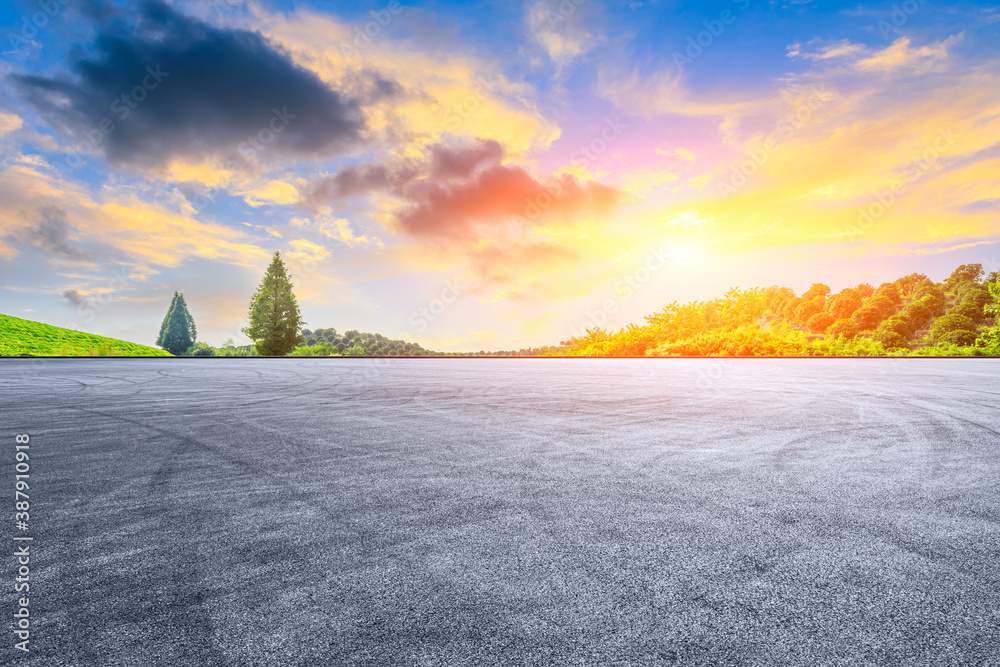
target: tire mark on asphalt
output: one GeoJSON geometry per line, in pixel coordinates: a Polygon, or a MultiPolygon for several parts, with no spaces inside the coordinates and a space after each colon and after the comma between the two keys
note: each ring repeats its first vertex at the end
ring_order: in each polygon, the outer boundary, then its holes
{"type": "Polygon", "coordinates": [[[932,408],[912,402],[902,400],[897,397],[891,399],[895,403],[909,406],[917,409],[921,411],[943,415],[953,420],[965,423],[983,430],[995,436],[1000,440],[1000,432],[982,424],[945,411],[932,408]]]}

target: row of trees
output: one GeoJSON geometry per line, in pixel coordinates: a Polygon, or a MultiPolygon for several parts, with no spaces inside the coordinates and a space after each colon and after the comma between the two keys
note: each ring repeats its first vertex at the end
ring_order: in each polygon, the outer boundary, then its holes
{"type": "Polygon", "coordinates": [[[986,277],[979,263],[959,266],[944,283],[936,283],[923,274],[911,274],[875,288],[865,283],[833,293],[829,286],[817,282],[798,297],[790,288],[776,286],[746,290],[732,289],[719,299],[681,304],[675,302],[647,318],[644,326],[631,325],[613,334],[597,327],[565,343],[561,353],[591,356],[824,355],[947,354],[989,354],[987,340],[995,315],[989,305],[1000,298],[997,272],[986,277]]]}
{"type": "Polygon", "coordinates": [[[204,356],[442,356],[442,353],[432,352],[415,343],[401,340],[391,340],[380,334],[370,334],[352,330],[340,337],[335,329],[302,329],[303,322],[288,272],[279,252],[275,252],[271,262],[251,300],[249,308],[248,325],[241,331],[254,342],[253,346],[236,347],[229,340],[220,349],[202,342],[198,342],[195,325],[182,294],[175,292],[173,301],[162,325],[157,344],[175,355],[204,356]]]}
{"type": "Polygon", "coordinates": [[[980,264],[962,265],[940,284],[917,272],[874,287],[865,283],[833,293],[829,286],[818,282],[800,295],[786,287],[731,289],[719,299],[681,304],[674,302],[645,319],[645,325],[630,325],[614,333],[598,328],[588,330],[586,335],[553,346],[505,351],[447,354],[429,351],[415,343],[352,330],[340,335],[334,328],[302,329],[302,318],[284,262],[277,251],[250,302],[249,325],[242,330],[255,344],[237,349],[230,341],[222,350],[197,342],[197,331],[183,296],[176,291],[156,343],[173,354],[242,356],[254,354],[269,356],[541,356],[560,355],[591,356],[843,355],[930,354],[998,354],[1000,339],[995,323],[1000,294],[1000,276],[995,272],[986,277],[980,264]]]}
{"type": "Polygon", "coordinates": [[[254,342],[254,346],[235,347],[229,340],[221,351],[204,343],[198,343],[196,326],[182,294],[176,291],[162,324],[156,344],[174,355],[209,356],[249,356],[257,354],[268,356],[284,356],[296,348],[301,340],[299,331],[303,323],[287,270],[279,252],[275,252],[270,264],[250,303],[248,326],[241,331],[254,342]]]}
{"type": "Polygon", "coordinates": [[[302,331],[304,343],[292,352],[294,356],[441,356],[441,353],[432,352],[413,342],[390,339],[380,334],[364,333],[353,329],[341,335],[333,328],[312,330],[306,329],[302,331]]]}

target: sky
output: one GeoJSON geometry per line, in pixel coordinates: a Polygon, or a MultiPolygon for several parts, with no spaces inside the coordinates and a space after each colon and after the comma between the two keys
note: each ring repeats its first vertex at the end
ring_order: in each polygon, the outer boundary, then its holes
{"type": "Polygon", "coordinates": [[[596,326],[616,330],[676,302],[716,298],[730,288],[781,285],[802,292],[815,282],[842,287],[888,281],[916,271],[940,281],[961,263],[979,262],[990,272],[1000,268],[1000,3],[901,2],[574,0],[411,2],[162,1],[85,3],[47,0],[0,4],[0,313],[152,345],[175,290],[183,292],[205,343],[242,342],[249,302],[275,250],[288,263],[306,327],[375,332],[448,352],[551,346],[596,326]]]}

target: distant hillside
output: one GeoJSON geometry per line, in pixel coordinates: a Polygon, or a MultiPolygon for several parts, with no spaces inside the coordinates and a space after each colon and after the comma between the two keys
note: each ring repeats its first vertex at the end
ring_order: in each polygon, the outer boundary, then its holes
{"type": "Polygon", "coordinates": [[[959,266],[944,282],[936,283],[922,274],[911,274],[875,288],[865,283],[833,293],[830,287],[819,282],[800,295],[788,288],[776,286],[746,290],[734,288],[718,299],[681,304],[673,302],[657,313],[646,317],[646,325],[630,325],[614,333],[596,326],[562,344],[563,354],[586,356],[872,356],[897,355],[972,356],[1000,354],[1000,331],[995,316],[1000,298],[1000,276],[996,272],[986,275],[980,263],[959,266]]]}
{"type": "Polygon", "coordinates": [[[39,356],[173,356],[163,350],[116,339],[80,332],[0,314],[0,356],[15,356],[28,354],[39,356]]]}

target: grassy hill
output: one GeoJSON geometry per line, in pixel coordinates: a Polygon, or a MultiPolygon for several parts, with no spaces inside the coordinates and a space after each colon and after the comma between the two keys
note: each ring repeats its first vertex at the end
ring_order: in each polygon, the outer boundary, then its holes
{"type": "Polygon", "coordinates": [[[120,340],[85,333],[53,326],[0,314],[0,356],[14,356],[26,354],[41,356],[172,356],[163,350],[120,340]]]}

